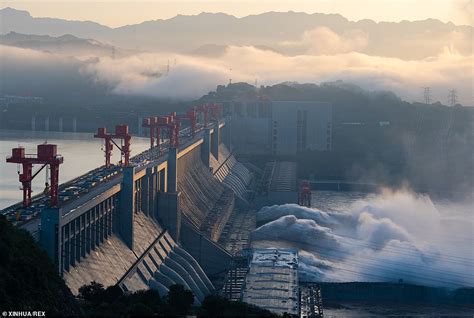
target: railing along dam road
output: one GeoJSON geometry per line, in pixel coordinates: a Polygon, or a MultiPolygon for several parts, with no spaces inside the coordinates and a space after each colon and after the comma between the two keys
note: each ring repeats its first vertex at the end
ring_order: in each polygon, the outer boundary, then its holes
{"type": "MultiPolygon", "coordinates": [[[[122,167],[118,165],[113,165],[107,169],[104,165],[99,167],[60,185],[59,188],[59,199],[58,206],[61,207],[75,201],[75,203],[80,205],[86,201],[85,195],[94,191],[100,193],[113,186],[121,183],[122,179],[122,167]]],[[[39,240],[39,235],[41,215],[41,211],[46,208],[49,203],[48,195],[43,193],[33,196],[31,205],[25,209],[20,202],[1,210],[0,214],[4,215],[15,225],[30,232],[35,239],[39,240]]],[[[169,139],[165,139],[159,146],[144,151],[132,157],[131,162],[136,168],[137,172],[142,170],[154,162],[159,161],[164,161],[169,150],[169,139]]],[[[200,125],[196,128],[196,133],[194,138],[191,137],[191,131],[189,127],[182,128],[179,134],[181,142],[181,147],[185,147],[194,141],[202,138],[202,133],[205,128],[212,128],[213,124],[208,124],[208,127],[200,125]]],[[[221,121],[218,126],[222,127],[225,123],[221,121]]]]}

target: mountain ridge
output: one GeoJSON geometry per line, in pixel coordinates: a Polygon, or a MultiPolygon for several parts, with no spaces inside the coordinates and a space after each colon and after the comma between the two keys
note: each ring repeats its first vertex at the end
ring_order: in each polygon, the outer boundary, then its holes
{"type": "Polygon", "coordinates": [[[56,37],[48,35],[25,34],[12,31],[6,34],[0,34],[0,45],[10,46],[19,48],[28,49],[74,57],[85,56],[93,57],[100,56],[119,57],[129,55],[136,52],[121,49],[110,44],[101,42],[94,39],[84,39],[70,34],[66,34],[56,37]]]}
{"type": "MultiPolygon", "coordinates": [[[[29,12],[8,8],[0,9],[0,33],[4,34],[12,31],[27,34],[58,36],[69,34],[82,38],[93,39],[124,48],[152,51],[167,51],[185,53],[198,48],[205,44],[247,46],[261,45],[273,48],[282,54],[293,55],[306,54],[307,46],[319,43],[320,38],[307,38],[308,32],[320,28],[325,28],[332,32],[329,36],[338,37],[337,41],[351,40],[356,32],[363,36],[361,47],[357,47],[357,52],[372,55],[401,58],[406,60],[421,59],[441,54],[447,46],[464,55],[472,54],[472,46],[469,40],[474,28],[470,26],[458,26],[450,22],[443,22],[436,19],[429,19],[413,21],[387,22],[378,22],[368,19],[351,21],[339,14],[309,13],[289,11],[285,12],[268,12],[241,17],[237,17],[224,13],[215,13],[203,12],[197,15],[180,15],[167,19],[159,19],[113,28],[91,21],[73,21],[48,17],[39,18],[31,16],[29,12]],[[288,47],[288,43],[298,42],[307,41],[302,46],[288,47]]],[[[333,44],[322,41],[320,45],[328,45],[333,44]]]]}
{"type": "Polygon", "coordinates": [[[437,23],[459,27],[463,27],[474,28],[473,26],[462,24],[456,24],[451,21],[446,22],[433,18],[429,18],[418,20],[412,20],[388,21],[376,21],[366,18],[358,20],[351,20],[338,13],[323,13],[317,12],[309,13],[298,11],[288,10],[290,11],[271,11],[255,14],[250,14],[245,16],[239,17],[223,12],[209,12],[203,11],[197,14],[178,14],[170,18],[162,19],[145,20],[141,22],[114,27],[112,27],[90,20],[70,20],[61,18],[47,17],[40,17],[32,16],[29,11],[16,9],[11,7],[7,7],[0,9],[0,15],[4,12],[9,12],[17,14],[21,14],[36,19],[43,19],[58,20],[72,22],[77,22],[92,23],[112,30],[146,23],[162,21],[167,21],[183,17],[197,17],[205,15],[208,16],[224,16],[239,20],[254,17],[264,16],[270,14],[299,14],[312,16],[313,15],[322,15],[327,16],[340,17],[350,22],[358,23],[359,22],[369,21],[375,24],[398,24],[406,22],[414,23],[417,22],[432,21],[437,23]]]}

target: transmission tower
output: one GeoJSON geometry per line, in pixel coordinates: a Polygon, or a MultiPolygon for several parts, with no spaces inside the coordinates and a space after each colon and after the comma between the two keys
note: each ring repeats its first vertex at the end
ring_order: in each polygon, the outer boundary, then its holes
{"type": "Polygon", "coordinates": [[[430,104],[431,102],[431,88],[429,87],[423,87],[424,100],[425,104],[430,104]]]}
{"type": "Polygon", "coordinates": [[[457,91],[454,89],[450,90],[449,89],[448,102],[450,106],[455,106],[457,103],[457,91]]]}

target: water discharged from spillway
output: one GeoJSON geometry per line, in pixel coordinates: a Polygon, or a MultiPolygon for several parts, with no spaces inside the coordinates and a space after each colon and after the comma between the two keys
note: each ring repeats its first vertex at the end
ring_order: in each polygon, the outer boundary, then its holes
{"type": "MultiPolygon", "coordinates": [[[[474,286],[474,224],[472,208],[472,201],[457,204],[446,202],[433,202],[428,196],[415,194],[408,191],[383,191],[382,193],[365,197],[355,201],[342,210],[323,210],[290,204],[262,208],[257,215],[258,223],[263,224],[252,233],[253,246],[276,246],[295,247],[299,249],[300,263],[300,279],[307,281],[345,282],[355,281],[376,282],[403,282],[435,286],[457,287],[462,286],[474,286]]],[[[316,194],[312,200],[319,200],[316,194]]]]}

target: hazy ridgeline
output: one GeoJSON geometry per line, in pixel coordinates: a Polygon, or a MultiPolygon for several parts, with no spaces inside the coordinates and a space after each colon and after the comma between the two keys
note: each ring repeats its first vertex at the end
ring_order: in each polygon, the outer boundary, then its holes
{"type": "Polygon", "coordinates": [[[185,100],[197,98],[230,80],[271,85],[286,81],[321,83],[325,81],[344,80],[370,90],[391,90],[407,101],[420,100],[422,87],[432,87],[432,101],[446,102],[449,89],[457,89],[459,103],[472,106],[473,100],[471,84],[473,59],[472,50],[472,26],[460,26],[431,19],[420,21],[393,23],[376,23],[370,20],[350,21],[339,15],[273,12],[240,18],[224,14],[202,14],[195,16],[179,16],[166,20],[157,20],[113,29],[96,23],[32,17],[27,12],[7,8],[0,11],[2,23],[0,40],[2,61],[0,70],[4,77],[0,93],[21,95],[26,92],[53,100],[62,95],[90,102],[102,95],[113,94],[147,96],[185,100]]]}

